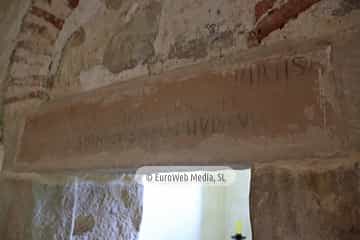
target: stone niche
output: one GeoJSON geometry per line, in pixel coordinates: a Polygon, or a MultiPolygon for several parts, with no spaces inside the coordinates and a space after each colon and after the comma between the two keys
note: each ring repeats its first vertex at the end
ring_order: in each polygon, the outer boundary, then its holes
{"type": "MultiPolygon", "coordinates": [[[[28,116],[19,134],[15,157],[6,166],[20,170],[56,170],[108,168],[134,169],[144,165],[180,165],[184,164],[203,165],[227,164],[233,166],[242,163],[250,163],[283,159],[326,156],[343,152],[350,146],[356,145],[356,138],[351,137],[352,133],[347,117],[351,112],[351,106],[347,105],[348,98],[343,94],[353,75],[341,80],[342,72],[351,72],[355,65],[340,67],[348,56],[344,52],[354,56],[354,50],[339,42],[335,36],[329,40],[319,39],[306,42],[288,42],[244,52],[238,52],[226,57],[157,75],[143,77],[68,97],[55,99],[43,104],[28,116]]],[[[358,38],[359,32],[346,33],[348,43],[358,38]]]]}

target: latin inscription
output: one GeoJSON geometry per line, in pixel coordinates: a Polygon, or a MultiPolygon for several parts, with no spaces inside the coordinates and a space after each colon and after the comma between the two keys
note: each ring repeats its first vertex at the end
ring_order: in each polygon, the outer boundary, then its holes
{"type": "Polygon", "coordinates": [[[134,88],[126,84],[126,90],[130,87],[131,91],[119,91],[115,88],[103,93],[95,92],[95,98],[87,97],[76,101],[71,99],[57,104],[27,119],[18,159],[29,163],[43,161],[48,158],[65,159],[76,156],[90,155],[102,152],[113,152],[120,153],[137,147],[148,151],[160,151],[164,148],[171,149],[189,148],[208,138],[219,135],[239,139],[247,139],[253,137],[281,137],[305,132],[308,126],[323,127],[323,112],[319,99],[320,95],[318,83],[319,71],[323,71],[323,66],[310,56],[300,56],[269,58],[250,63],[232,64],[220,67],[209,67],[205,70],[196,70],[191,74],[181,76],[171,73],[160,76],[154,81],[135,82],[134,88]],[[310,111],[312,118],[306,117],[310,111]]]}
{"type": "MultiPolygon", "coordinates": [[[[209,102],[202,103],[186,101],[186,89],[184,88],[181,96],[168,104],[161,112],[156,112],[157,122],[150,126],[142,126],[147,121],[147,116],[152,115],[153,108],[140,107],[135,110],[125,111],[119,115],[118,124],[122,126],[120,130],[107,134],[100,134],[92,133],[78,137],[76,149],[86,152],[94,148],[105,149],[110,146],[115,146],[124,150],[132,147],[139,146],[143,148],[150,149],[167,138],[171,139],[184,137],[201,138],[210,136],[214,134],[226,134],[231,135],[232,131],[241,132],[244,137],[253,134],[260,135],[270,131],[271,117],[258,109],[252,109],[245,106],[251,106],[245,101],[256,100],[259,89],[267,90],[271,87],[275,88],[274,94],[283,94],[289,91],[289,84],[298,77],[302,77],[308,74],[317,74],[318,65],[305,57],[295,57],[267,62],[255,63],[240,67],[225,75],[224,80],[233,91],[226,91],[224,95],[217,96],[216,92],[209,102]],[[240,95],[246,90],[249,98],[240,95]],[[244,108],[248,111],[238,111],[244,108]],[[239,93],[233,89],[239,89],[239,93]],[[173,116],[177,116],[175,120],[173,116]]],[[[139,98],[145,98],[144,91],[139,91],[139,98]]],[[[206,93],[198,91],[199,96],[206,93]]]]}
{"type": "Polygon", "coordinates": [[[161,125],[157,127],[132,128],[119,132],[113,133],[109,135],[101,135],[91,134],[79,137],[78,145],[76,148],[86,152],[90,148],[104,148],[110,145],[115,145],[124,149],[137,145],[141,145],[142,147],[151,148],[157,139],[179,137],[204,137],[216,134],[222,134],[234,128],[248,129],[255,121],[255,116],[250,113],[240,113],[231,114],[226,116],[217,115],[200,117],[195,119],[181,121],[173,124],[169,123],[168,125],[161,125]]]}

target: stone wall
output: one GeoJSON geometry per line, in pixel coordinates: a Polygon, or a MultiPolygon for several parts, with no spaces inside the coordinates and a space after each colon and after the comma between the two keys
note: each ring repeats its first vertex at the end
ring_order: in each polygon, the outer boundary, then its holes
{"type": "Polygon", "coordinates": [[[262,165],[255,165],[253,171],[251,202],[251,212],[253,223],[254,239],[271,239],[275,240],[290,239],[299,240],[312,239],[337,240],[341,239],[352,240],[359,239],[360,235],[360,156],[357,154],[348,159],[338,158],[323,160],[316,159],[299,161],[291,164],[285,161],[262,165]]]}
{"type": "Polygon", "coordinates": [[[124,239],[135,240],[139,230],[142,212],[142,187],[136,184],[130,175],[98,175],[94,174],[90,177],[75,177],[63,175],[47,175],[25,174],[20,175],[8,174],[3,174],[0,180],[0,237],[4,240],[70,240],[93,239],[124,239]]]}
{"type": "Polygon", "coordinates": [[[150,164],[224,164],[235,165],[245,161],[249,163],[289,159],[343,155],[347,155],[349,151],[358,151],[360,142],[359,85],[357,78],[360,65],[357,43],[360,38],[360,30],[356,28],[304,41],[286,41],[245,51],[240,51],[218,58],[156,75],[141,77],[84,93],[60,97],[38,107],[35,112],[29,114],[16,147],[12,147],[14,157],[8,154],[5,163],[6,169],[28,170],[49,170],[110,168],[114,167],[131,169],[150,164]]]}
{"type": "MultiPolygon", "coordinates": [[[[356,29],[360,17],[358,4],[354,1],[346,0],[330,0],[324,1],[314,0],[300,1],[296,0],[278,1],[263,0],[259,1],[236,1],[228,0],[224,2],[187,0],[183,1],[159,0],[134,1],[114,0],[95,0],[83,1],[61,0],[53,1],[31,0],[23,1],[3,1],[4,9],[4,18],[10,19],[2,28],[7,37],[0,46],[6,49],[1,59],[4,63],[1,67],[5,107],[4,122],[7,126],[4,133],[6,149],[5,164],[15,158],[15,148],[19,131],[24,125],[24,115],[33,110],[42,102],[101,87],[111,83],[125,81],[140,76],[156,75],[174,69],[212,59],[216,59],[238,50],[245,50],[241,54],[254,47],[271,45],[288,40],[302,41],[332,34],[340,31],[356,29]]],[[[358,120],[353,116],[349,116],[349,121],[356,126],[358,120]]],[[[357,94],[350,88],[351,93],[349,98],[357,94]]],[[[354,115],[358,111],[353,109],[354,115]]]]}
{"type": "MultiPolygon", "coordinates": [[[[132,177],[128,175],[100,174],[83,175],[76,177],[67,175],[29,174],[16,174],[4,173],[0,182],[0,233],[1,239],[7,240],[90,239],[117,239],[136,240],[141,221],[142,207],[142,187],[134,183],[132,177]]],[[[360,161],[359,154],[353,154],[348,158],[341,157],[324,159],[307,159],[295,161],[277,161],[265,164],[255,164],[252,169],[251,204],[251,213],[254,240],[276,239],[294,239],[299,240],[312,239],[337,240],[341,239],[352,240],[359,239],[360,233],[360,161]]]]}
{"type": "MultiPolygon", "coordinates": [[[[125,177],[100,177],[91,171],[88,179],[84,177],[55,176],[51,174],[15,173],[11,171],[16,151],[18,132],[24,126],[24,117],[45,102],[120,82],[124,82],[140,76],[154,76],[168,71],[214,59],[222,59],[230,53],[238,52],[245,56],[248,50],[283,44],[289,41],[301,42],[316,38],[326,43],[326,36],[337,34],[343,41],[337,41],[337,46],[347,51],[335,51],[331,59],[338,68],[347,71],[338,71],[335,77],[340,81],[342,91],[327,88],[326,93],[334,93],[341,98],[346,110],[342,113],[350,130],[346,142],[354,143],[350,148],[359,150],[360,137],[359,130],[359,71],[356,64],[360,60],[357,38],[352,39],[338,33],[353,31],[359,28],[360,6],[357,0],[246,0],[242,1],[224,0],[80,0],[1,0],[0,5],[0,80],[3,90],[0,95],[4,106],[5,169],[0,178],[0,238],[5,240],[42,239],[135,239],[141,219],[141,188],[125,177]]],[[[342,158],[337,158],[336,152],[329,155],[317,156],[319,160],[307,159],[265,164],[259,163],[254,166],[252,205],[255,239],[359,239],[359,179],[358,154],[351,157],[348,151],[341,152],[342,158]]]]}

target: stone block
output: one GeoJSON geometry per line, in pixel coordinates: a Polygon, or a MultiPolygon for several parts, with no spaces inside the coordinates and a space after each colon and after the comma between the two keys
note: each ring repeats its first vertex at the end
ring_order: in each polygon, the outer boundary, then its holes
{"type": "Polygon", "coordinates": [[[109,174],[105,175],[95,174],[89,174],[85,177],[74,177],[63,175],[12,174],[6,173],[0,177],[0,240],[69,240],[92,239],[117,239],[136,240],[139,231],[142,214],[142,187],[129,175],[109,174]]]}
{"type": "Polygon", "coordinates": [[[254,238],[259,240],[266,239],[291,239],[298,240],[302,239],[335,240],[343,239],[353,240],[360,239],[360,159],[358,154],[349,159],[344,158],[315,160],[302,160],[290,165],[285,162],[276,162],[266,165],[256,165],[253,170],[251,201],[251,212],[253,223],[254,238]]]}
{"type": "Polygon", "coordinates": [[[0,237],[4,240],[31,240],[70,239],[72,228],[72,217],[74,206],[74,186],[71,182],[66,184],[46,182],[45,178],[32,180],[31,178],[5,177],[1,176],[0,181],[0,237]]]}
{"type": "Polygon", "coordinates": [[[104,168],[115,167],[132,169],[149,164],[217,164],[238,164],[240,159],[247,161],[295,158],[312,155],[342,151],[344,137],[343,120],[339,110],[340,101],[332,91],[332,77],[331,49],[327,43],[306,43],[265,48],[242,55],[236,54],[156,76],[144,77],[77,95],[52,101],[43,105],[36,113],[28,116],[17,153],[16,164],[19,169],[55,169],[104,168]]]}
{"type": "Polygon", "coordinates": [[[142,214],[142,187],[133,181],[129,181],[122,179],[112,181],[104,183],[88,180],[80,181],[78,186],[75,215],[74,214],[75,223],[73,235],[73,240],[98,239],[117,239],[136,240],[138,235],[142,214]]]}

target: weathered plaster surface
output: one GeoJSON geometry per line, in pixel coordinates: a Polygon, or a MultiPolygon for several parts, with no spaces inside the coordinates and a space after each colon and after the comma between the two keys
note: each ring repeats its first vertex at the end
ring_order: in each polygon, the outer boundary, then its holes
{"type": "MultiPolygon", "coordinates": [[[[39,0],[34,2],[36,9],[32,8],[25,18],[22,29],[17,40],[21,43],[16,51],[9,70],[12,84],[7,89],[7,102],[25,101],[29,98],[45,101],[51,98],[89,90],[108,85],[115,82],[124,81],[140,76],[157,74],[176,68],[204,61],[210,58],[222,57],[230,52],[241,49],[245,50],[254,46],[248,41],[252,31],[274,12],[290,9],[299,9],[293,14],[287,15],[284,23],[274,20],[272,29],[268,36],[261,40],[261,45],[269,45],[284,40],[305,40],[353,27],[359,19],[359,11],[353,2],[337,0],[300,2],[296,0],[286,1],[272,1],[267,5],[260,5],[267,0],[257,1],[228,1],[220,3],[216,1],[199,1],[189,0],[183,1],[157,0],[135,1],[104,1],[97,0],[61,3],[53,2],[48,6],[39,0]],[[33,53],[29,54],[23,51],[32,46],[33,53]],[[340,9],[345,9],[346,14],[335,14],[340,9]],[[45,23],[45,28],[34,27],[45,23]],[[45,10],[52,14],[46,16],[45,10]],[[41,29],[41,33],[33,32],[41,29]],[[280,25],[282,29],[276,30],[280,25]]],[[[14,103],[7,111],[12,115],[17,108],[14,103]]]]}
{"type": "MultiPolygon", "coordinates": [[[[360,149],[360,103],[359,64],[358,38],[350,39],[338,32],[355,29],[360,21],[359,3],[355,0],[340,0],[302,1],[307,4],[280,20],[269,17],[273,23],[268,34],[255,44],[249,40],[249,34],[274,11],[280,13],[289,7],[297,8],[300,1],[247,0],[243,1],[189,0],[178,1],[170,0],[86,0],[20,1],[1,0],[0,5],[0,80],[7,88],[5,101],[9,102],[5,107],[5,145],[8,169],[12,167],[17,142],[18,130],[24,126],[24,115],[37,109],[38,105],[50,99],[90,90],[137,77],[158,74],[177,68],[205,61],[211,58],[220,58],[236,50],[247,50],[256,46],[274,46],[288,40],[304,41],[327,35],[337,34],[346,41],[334,44],[345,51],[331,51],[332,66],[336,65],[339,71],[333,71],[333,84],[322,84],[324,94],[333,106],[344,117],[348,130],[348,142],[354,143],[353,147],[360,149]],[[29,8],[31,3],[36,3],[36,8],[29,8]],[[259,2],[268,2],[259,8],[259,2]],[[343,101],[331,101],[339,98],[343,101]]],[[[116,181],[73,178],[55,179],[43,175],[29,174],[25,178],[2,172],[0,183],[0,238],[5,240],[42,239],[107,239],[118,232],[125,239],[135,239],[141,216],[141,189],[134,186],[132,182],[120,177],[116,181]],[[114,226],[110,224],[114,221],[120,224],[114,226]]],[[[350,159],[359,160],[358,155],[336,159],[328,150],[316,157],[323,159],[314,162],[301,159],[296,163],[287,158],[297,154],[297,148],[280,154],[274,161],[288,154],[284,162],[255,166],[253,186],[255,191],[252,197],[255,237],[259,239],[283,239],[287,237],[297,239],[359,239],[359,164],[350,159]]],[[[128,159],[160,159],[164,162],[170,158],[189,161],[214,157],[222,161],[224,153],[235,160],[243,153],[233,141],[217,136],[197,146],[199,151],[166,152],[160,155],[149,155],[138,149],[130,151],[123,156],[128,159]],[[218,149],[219,144],[225,145],[223,149],[218,149]]],[[[279,144],[293,144],[291,139],[274,141],[271,147],[259,147],[259,141],[265,146],[266,140],[240,142],[242,146],[264,155],[278,151],[279,144]]],[[[308,136],[321,141],[323,136],[316,131],[311,131],[308,136]]],[[[103,156],[95,155],[86,167],[103,156]]],[[[335,150],[330,142],[325,148],[335,150]]],[[[244,158],[255,157],[245,153],[244,158]]],[[[311,111],[307,111],[307,116],[312,117],[311,111]]]]}
{"type": "MultiPolygon", "coordinates": [[[[219,3],[218,1],[199,1],[189,0],[183,1],[157,0],[135,1],[124,1],[93,0],[89,1],[79,1],[79,5],[75,9],[71,15],[60,11],[65,7],[59,3],[51,10],[60,19],[66,18],[61,25],[61,30],[57,35],[53,49],[48,49],[51,53],[50,65],[43,65],[38,71],[48,74],[50,85],[54,87],[52,94],[56,96],[68,93],[92,89],[118,81],[124,81],[137,76],[157,73],[201,61],[213,57],[220,57],[237,49],[247,49],[253,45],[248,42],[249,35],[263,19],[282,9],[299,9],[297,13],[289,16],[284,24],[278,23],[274,20],[269,24],[280,24],[281,29],[270,32],[269,36],[262,39],[261,44],[267,45],[285,39],[308,39],[352,27],[359,19],[357,3],[353,1],[341,0],[315,1],[307,1],[303,8],[296,6],[302,4],[298,0],[284,1],[271,1],[267,0],[257,1],[228,1],[219,3]],[[50,72],[45,71],[45,67],[50,67],[50,72]]],[[[30,73],[36,69],[29,69],[24,65],[15,66],[17,77],[22,77],[25,71],[30,73]]],[[[38,93],[31,97],[44,97],[38,93]]],[[[45,48],[45,42],[38,47],[45,48]]]]}
{"type": "MultiPolygon", "coordinates": [[[[2,85],[7,74],[7,68],[10,61],[11,52],[15,46],[15,40],[21,24],[22,17],[26,10],[29,4],[29,1],[11,0],[5,0],[0,2],[0,28],[2,35],[0,39],[0,75],[1,83],[2,85]]],[[[3,94],[0,95],[3,96],[3,94]]]]}
{"type": "MultiPolygon", "coordinates": [[[[10,59],[11,54],[15,46],[15,41],[22,22],[22,17],[29,5],[29,1],[9,0],[5,0],[0,2],[0,29],[2,34],[0,38],[0,95],[0,99],[1,104],[0,109],[1,114],[0,115],[1,142],[3,141],[3,137],[4,111],[3,104],[4,92],[10,59]]],[[[3,164],[4,154],[4,146],[1,146],[0,163],[0,172],[3,164]]]]}
{"type": "MultiPolygon", "coordinates": [[[[20,10],[14,17],[14,9],[26,10],[29,2],[3,1],[5,11],[4,19],[11,19],[15,28],[3,21],[4,30],[10,29],[12,34],[4,34],[2,47],[7,50],[2,55],[7,62],[12,48],[10,43],[20,29],[17,39],[18,47],[14,53],[9,71],[2,68],[3,75],[8,72],[12,84],[7,91],[11,97],[11,101],[24,101],[10,106],[6,111],[5,122],[9,123],[6,132],[10,132],[8,138],[9,153],[16,143],[10,140],[17,137],[15,130],[21,123],[23,109],[32,109],[39,103],[35,100],[27,108],[26,98],[46,100],[50,97],[89,90],[115,82],[128,80],[137,76],[160,73],[175,68],[203,61],[212,57],[220,57],[237,49],[247,49],[253,46],[248,43],[249,33],[265,18],[278,11],[300,4],[297,0],[285,1],[228,1],[220,3],[216,1],[162,1],[158,0],[136,1],[93,0],[89,1],[53,1],[50,5],[40,1],[31,1],[33,5],[23,20],[20,10]]],[[[290,14],[279,30],[275,30],[261,41],[261,45],[269,45],[285,39],[294,40],[305,40],[352,27],[358,22],[359,14],[358,3],[347,0],[329,0],[327,1],[309,1],[294,14],[290,14]]],[[[357,112],[355,104],[352,110],[351,123],[357,126],[355,116],[357,112]]],[[[349,86],[349,92],[355,92],[349,86]]],[[[325,94],[333,90],[325,90],[325,94]]],[[[351,93],[348,98],[355,95],[351,93]]]]}
{"type": "MultiPolygon", "coordinates": [[[[121,81],[138,76],[171,69],[196,62],[211,56],[218,56],[234,49],[238,46],[245,45],[245,33],[252,25],[252,14],[250,10],[253,6],[253,1],[239,2],[228,1],[227,4],[216,1],[187,1],[134,1],[130,4],[125,4],[118,10],[102,8],[94,18],[83,26],[85,31],[93,34],[97,38],[87,38],[81,47],[70,50],[68,58],[72,61],[64,61],[60,68],[60,75],[57,79],[60,85],[62,80],[71,81],[81,89],[89,90],[116,81],[121,81]],[[140,59],[136,59],[139,51],[143,52],[140,59]],[[149,35],[149,31],[154,33],[149,35]],[[97,80],[92,76],[96,76],[97,80]]],[[[67,59],[66,51],[63,58],[67,59]]]]}
{"type": "MultiPolygon", "coordinates": [[[[255,20],[256,1],[228,1],[219,3],[218,1],[195,1],[191,0],[181,1],[156,1],[159,7],[157,10],[151,8],[151,1],[144,1],[118,4],[117,9],[109,7],[103,2],[99,3],[94,0],[86,5],[93,5],[92,9],[99,9],[92,19],[82,26],[87,37],[81,46],[64,52],[64,60],[60,67],[60,73],[57,78],[58,85],[62,90],[65,84],[69,85],[68,92],[87,90],[106,85],[113,82],[122,81],[142,75],[154,74],[198,62],[213,57],[220,57],[237,49],[247,49],[252,46],[248,42],[248,35],[257,24],[255,20]],[[136,41],[124,41],[130,38],[129,32],[143,32],[144,37],[137,37],[136,41]],[[141,24],[147,13],[155,14],[152,21],[145,20],[146,24],[141,24]],[[115,35],[122,36],[123,40],[114,46],[115,35]],[[145,33],[153,30],[155,25],[156,38],[145,33]],[[134,62],[138,51],[145,53],[141,58],[134,62]],[[122,66],[115,67],[115,63],[122,66]],[[121,56],[118,60],[115,56],[121,56]],[[105,6],[99,7],[103,3],[105,6]]],[[[276,30],[264,39],[261,44],[268,45],[284,39],[309,39],[354,26],[359,19],[357,8],[353,7],[351,12],[341,17],[333,12],[344,6],[344,2],[340,0],[325,1],[315,2],[286,23],[280,30],[276,30]]],[[[282,5],[280,1],[275,1],[272,9],[280,8],[282,5]]],[[[300,3],[292,0],[289,4],[295,5],[300,3]]],[[[78,19],[83,15],[79,10],[78,19]]],[[[64,32],[68,32],[65,27],[64,32]]]]}
{"type": "Polygon", "coordinates": [[[297,18],[290,21],[281,29],[273,32],[265,39],[264,38],[263,44],[268,45],[281,40],[295,39],[300,40],[305,40],[309,39],[323,35],[340,32],[343,29],[350,29],[358,25],[360,16],[359,15],[360,11],[353,9],[355,10],[347,15],[342,17],[338,16],[334,13],[341,5],[345,1],[341,0],[328,0],[324,1],[320,1],[301,14],[298,15],[297,18]]]}

